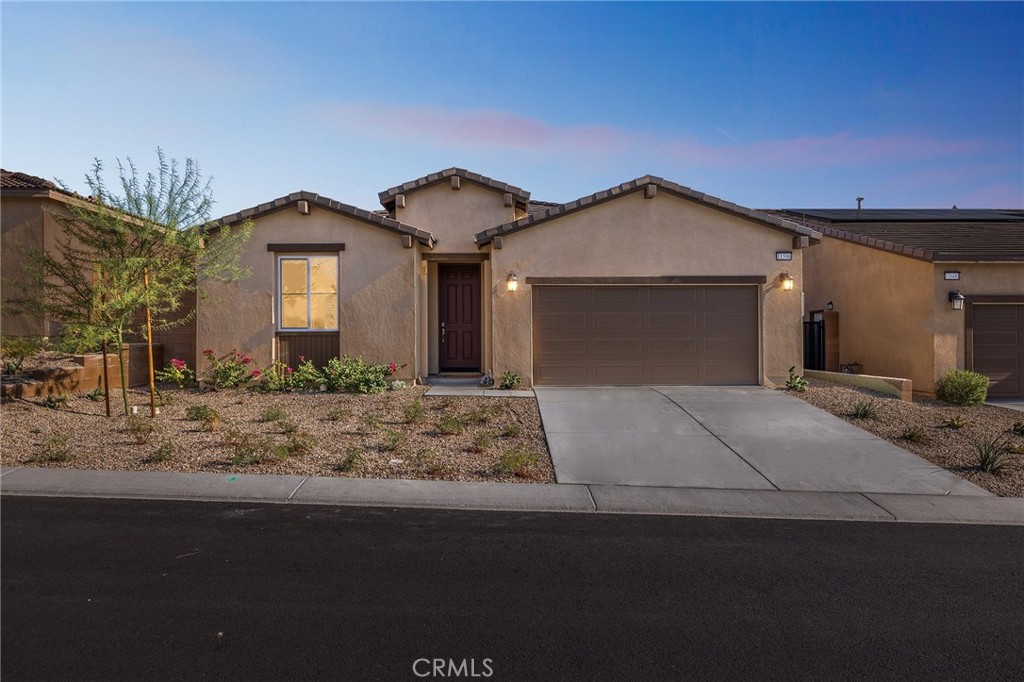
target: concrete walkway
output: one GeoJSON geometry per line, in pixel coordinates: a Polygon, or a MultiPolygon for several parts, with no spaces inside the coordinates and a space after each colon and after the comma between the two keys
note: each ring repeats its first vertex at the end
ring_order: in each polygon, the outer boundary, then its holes
{"type": "Polygon", "coordinates": [[[204,473],[133,472],[30,468],[4,468],[0,470],[0,494],[5,495],[149,499],[388,507],[415,507],[538,512],[624,513],[829,520],[1024,525],[1024,499],[951,495],[864,494],[766,490],[729,490],[587,485],[473,483],[204,473]]]}
{"type": "Polygon", "coordinates": [[[952,495],[988,497],[990,493],[915,455],[784,392],[757,387],[606,387],[598,388],[535,388],[558,483],[819,492],[952,495]]]}

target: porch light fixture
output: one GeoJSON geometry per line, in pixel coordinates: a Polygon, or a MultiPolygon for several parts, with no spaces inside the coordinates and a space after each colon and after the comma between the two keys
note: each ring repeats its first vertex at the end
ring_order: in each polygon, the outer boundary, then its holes
{"type": "Polygon", "coordinates": [[[792,291],[794,288],[794,278],[787,273],[783,273],[780,277],[782,287],[784,291],[792,291]]]}
{"type": "Polygon", "coordinates": [[[506,284],[508,292],[516,292],[518,288],[518,279],[515,273],[509,273],[506,279],[506,284]]]}
{"type": "Polygon", "coordinates": [[[965,297],[959,290],[949,291],[948,298],[952,305],[952,309],[957,310],[963,309],[965,297]]]}
{"type": "Polygon", "coordinates": [[[831,311],[834,309],[834,305],[832,301],[828,301],[826,304],[826,309],[827,311],[831,311]]]}

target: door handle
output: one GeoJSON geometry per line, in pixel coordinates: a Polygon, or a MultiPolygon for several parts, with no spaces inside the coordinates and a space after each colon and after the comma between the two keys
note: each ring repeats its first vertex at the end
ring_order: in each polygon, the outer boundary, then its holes
{"type": "Polygon", "coordinates": [[[441,343],[443,344],[445,340],[446,331],[445,328],[445,324],[446,323],[442,322],[440,323],[441,329],[441,343]]]}

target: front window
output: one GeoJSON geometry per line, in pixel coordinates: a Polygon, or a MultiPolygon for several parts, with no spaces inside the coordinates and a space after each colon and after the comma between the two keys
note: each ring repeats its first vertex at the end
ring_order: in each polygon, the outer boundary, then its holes
{"type": "Polygon", "coordinates": [[[279,328],[283,331],[338,331],[338,256],[280,256],[279,261],[279,303],[280,319],[279,328]]]}

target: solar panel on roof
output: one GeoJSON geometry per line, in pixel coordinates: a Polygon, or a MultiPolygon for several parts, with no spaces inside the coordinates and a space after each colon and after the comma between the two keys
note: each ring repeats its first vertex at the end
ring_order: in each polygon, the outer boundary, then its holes
{"type": "Polygon", "coordinates": [[[784,209],[787,213],[797,216],[804,216],[836,222],[1012,222],[1024,220],[1024,211],[1013,209],[1004,210],[982,209],[812,209],[784,209]]]}

